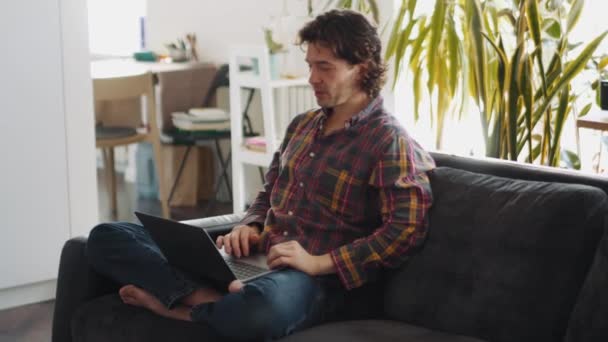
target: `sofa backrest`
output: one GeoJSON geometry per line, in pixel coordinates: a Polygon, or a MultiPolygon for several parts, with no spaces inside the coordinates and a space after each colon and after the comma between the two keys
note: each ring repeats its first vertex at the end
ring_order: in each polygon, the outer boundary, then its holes
{"type": "Polygon", "coordinates": [[[568,326],[566,342],[601,342],[608,341],[608,231],[605,231],[602,239],[596,251],[595,257],[577,301],[568,326]]]}
{"type": "MultiPolygon", "coordinates": [[[[561,341],[566,332],[569,319],[594,256],[596,248],[604,229],[604,219],[608,209],[608,198],[605,192],[597,188],[580,184],[551,183],[505,178],[463,171],[468,168],[492,174],[549,181],[567,181],[579,183],[576,175],[546,168],[526,167],[512,163],[494,163],[459,157],[438,157],[434,154],[439,167],[449,162],[461,169],[440,167],[429,174],[435,202],[429,213],[429,234],[424,247],[401,268],[389,274],[385,292],[384,314],[389,318],[444,331],[500,342],[515,341],[561,341]]],[[[608,189],[608,183],[589,177],[594,181],[608,189]]]]}
{"type": "Polygon", "coordinates": [[[438,167],[444,166],[473,172],[510,178],[517,179],[537,181],[582,184],[593,186],[601,189],[608,194],[608,177],[604,177],[597,175],[551,167],[528,164],[490,158],[477,158],[460,156],[437,152],[430,152],[438,167]]]}

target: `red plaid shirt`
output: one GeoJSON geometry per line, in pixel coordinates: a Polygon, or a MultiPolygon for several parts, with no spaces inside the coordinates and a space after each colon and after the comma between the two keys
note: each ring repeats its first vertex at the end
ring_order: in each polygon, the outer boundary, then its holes
{"type": "Polygon", "coordinates": [[[355,288],[372,279],[380,267],[396,267],[403,263],[413,248],[422,243],[426,235],[426,213],[432,202],[432,195],[426,172],[434,167],[434,160],[405,131],[395,118],[384,110],[382,100],[379,96],[371,102],[368,107],[345,123],[345,128],[326,136],[321,132],[329,111],[322,109],[298,115],[290,124],[285,137],[266,174],[264,187],[248,210],[241,224],[258,223],[264,227],[261,238],[261,246],[267,251],[273,245],[290,240],[296,240],[312,255],[331,253],[340,280],[347,289],[355,288]]]}

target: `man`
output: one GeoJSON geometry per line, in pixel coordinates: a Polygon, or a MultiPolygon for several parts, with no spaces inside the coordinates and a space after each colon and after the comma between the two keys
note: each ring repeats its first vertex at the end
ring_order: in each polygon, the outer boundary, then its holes
{"type": "Polygon", "coordinates": [[[228,234],[218,238],[217,245],[236,257],[248,256],[254,247],[267,254],[269,267],[282,269],[248,283],[232,282],[226,295],[196,283],[169,266],[156,245],[141,227],[126,223],[101,224],[92,231],[88,243],[88,255],[94,268],[124,284],[119,293],[124,303],[140,306],[170,318],[206,322],[221,335],[232,339],[277,338],[328,319],[337,311],[346,292],[373,280],[382,267],[399,267],[426,236],[426,212],[431,204],[431,193],[426,172],[434,167],[433,160],[384,109],[379,92],[384,82],[385,68],[381,58],[381,44],[375,28],[361,14],[346,10],[334,10],[317,17],[299,32],[300,44],[306,48],[306,61],[311,69],[309,80],[321,109],[298,115],[291,123],[266,175],[266,183],[240,224],[228,234]]]}

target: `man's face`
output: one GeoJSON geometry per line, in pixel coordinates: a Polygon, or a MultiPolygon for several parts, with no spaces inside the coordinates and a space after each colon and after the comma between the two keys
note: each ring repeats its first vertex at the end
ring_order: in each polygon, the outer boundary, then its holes
{"type": "Polygon", "coordinates": [[[309,82],[313,88],[317,103],[322,107],[326,107],[331,108],[346,103],[351,99],[353,94],[364,92],[360,89],[359,82],[359,76],[361,69],[361,65],[352,65],[345,60],[337,58],[330,49],[314,43],[308,45],[306,56],[306,61],[309,66],[309,82]]]}

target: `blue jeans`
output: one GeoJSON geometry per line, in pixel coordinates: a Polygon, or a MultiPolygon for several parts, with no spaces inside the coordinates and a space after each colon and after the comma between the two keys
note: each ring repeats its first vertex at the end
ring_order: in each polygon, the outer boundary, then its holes
{"type": "MultiPolygon", "coordinates": [[[[346,292],[339,283],[336,276],[314,277],[293,269],[279,270],[247,283],[240,292],[227,294],[217,302],[200,304],[192,308],[190,315],[193,321],[206,322],[222,336],[233,340],[270,339],[279,338],[312,325],[333,319],[343,304],[346,292]]],[[[140,226],[132,223],[118,222],[97,225],[90,233],[87,245],[87,256],[92,267],[98,272],[107,276],[121,284],[132,284],[144,289],[152,294],[169,309],[180,304],[181,299],[205,284],[195,281],[170,265],[147,231],[140,226]]]]}

